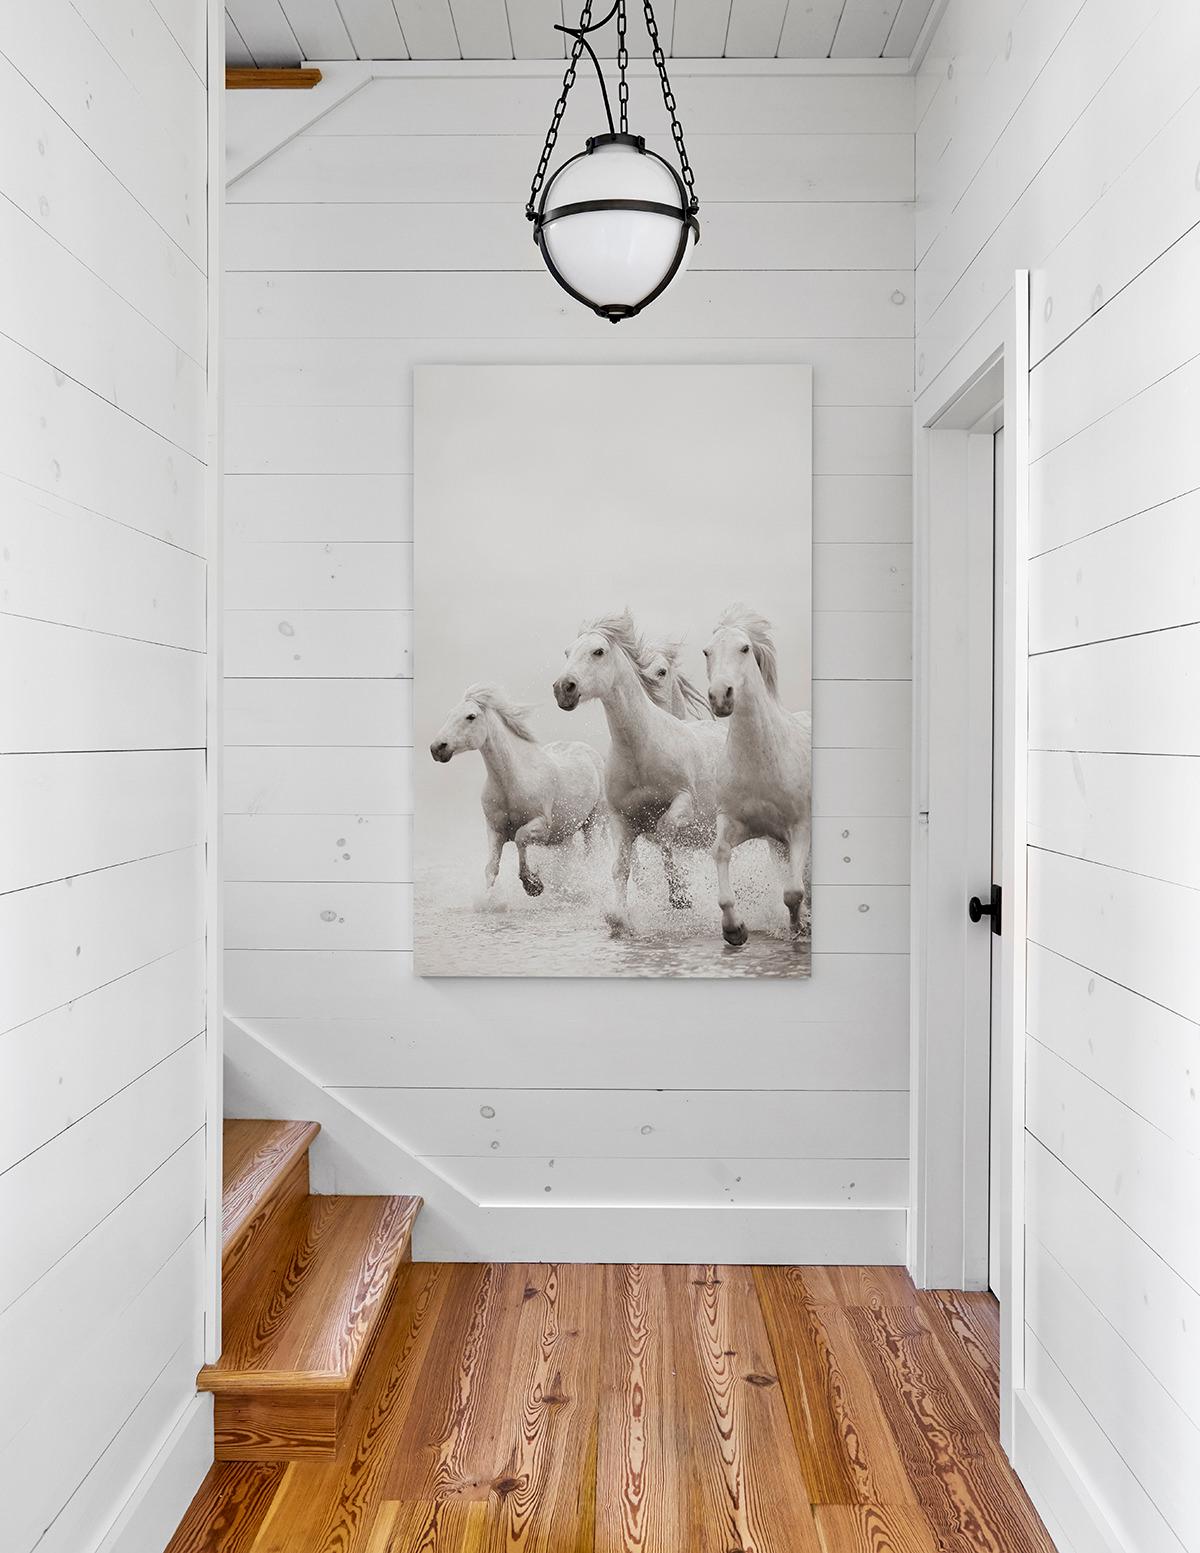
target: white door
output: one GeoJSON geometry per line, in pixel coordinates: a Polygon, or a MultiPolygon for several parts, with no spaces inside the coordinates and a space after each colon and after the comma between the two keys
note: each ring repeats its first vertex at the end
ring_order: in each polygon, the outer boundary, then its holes
{"type": "MultiPolygon", "coordinates": [[[[992,705],[992,880],[998,882],[1002,876],[1003,777],[1001,711],[1002,707],[1002,623],[1004,431],[1002,425],[994,435],[993,498],[993,573],[992,596],[993,682],[992,705]]],[[[1007,1163],[1001,1147],[1001,1133],[996,1105],[989,1105],[989,1203],[988,1284],[997,1296],[1001,1287],[1001,1237],[1009,1232],[1001,1206],[1006,1200],[1002,1187],[1007,1163]]],[[[1000,955],[1001,937],[993,932],[991,941],[990,1096],[1002,1093],[1000,1022],[1001,959],[1000,955]]],[[[1003,931],[1003,900],[999,901],[1003,931]]]]}

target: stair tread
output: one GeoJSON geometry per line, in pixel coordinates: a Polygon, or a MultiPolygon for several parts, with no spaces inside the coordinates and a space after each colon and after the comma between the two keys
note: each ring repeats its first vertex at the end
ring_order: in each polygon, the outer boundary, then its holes
{"type": "Polygon", "coordinates": [[[223,1203],[222,1246],[227,1251],[320,1131],[319,1123],[306,1121],[253,1119],[225,1119],[223,1131],[223,1203]]]}
{"type": "Polygon", "coordinates": [[[307,1198],[296,1211],[293,1238],[282,1259],[266,1266],[234,1310],[225,1311],[222,1359],[200,1372],[199,1389],[211,1391],[349,1390],[366,1355],[397,1270],[406,1257],[421,1198],[402,1196],[318,1196],[307,1198]]]}

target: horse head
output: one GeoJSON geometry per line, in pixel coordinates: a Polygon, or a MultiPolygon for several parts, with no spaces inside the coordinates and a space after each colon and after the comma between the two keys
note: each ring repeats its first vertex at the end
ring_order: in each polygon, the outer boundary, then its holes
{"type": "Polygon", "coordinates": [[[572,646],[566,650],[566,664],[562,674],[554,681],[553,690],[560,709],[571,711],[587,699],[603,699],[610,694],[623,670],[622,660],[627,659],[647,692],[653,700],[657,682],[651,679],[646,663],[647,653],[629,612],[625,610],[622,614],[602,617],[584,625],[572,646]]]}
{"type": "Polygon", "coordinates": [[[742,605],[733,605],[724,611],[704,652],[708,674],[708,701],[715,717],[726,717],[732,714],[737,697],[764,688],[771,697],[778,697],[776,655],[769,621],[742,605]]]}
{"type": "Polygon", "coordinates": [[[672,664],[668,654],[668,645],[659,646],[649,645],[647,652],[646,672],[655,683],[656,688],[651,698],[663,709],[670,712],[675,712],[675,688],[673,682],[672,664]]]}
{"type": "Polygon", "coordinates": [[[655,688],[649,691],[652,700],[663,709],[680,719],[709,717],[711,714],[707,698],[682,670],[682,642],[678,638],[648,643],[645,650],[645,671],[655,688]]]}
{"type": "Polygon", "coordinates": [[[487,709],[469,694],[451,710],[430,746],[431,757],[440,763],[446,763],[456,754],[482,748],[487,738],[487,709]]]}
{"type": "Polygon", "coordinates": [[[533,743],[537,741],[529,726],[528,717],[533,708],[512,702],[503,691],[492,685],[478,684],[468,687],[461,702],[451,711],[430,747],[431,756],[440,763],[448,762],[455,754],[484,748],[491,732],[490,718],[494,715],[507,731],[521,740],[533,743]]]}

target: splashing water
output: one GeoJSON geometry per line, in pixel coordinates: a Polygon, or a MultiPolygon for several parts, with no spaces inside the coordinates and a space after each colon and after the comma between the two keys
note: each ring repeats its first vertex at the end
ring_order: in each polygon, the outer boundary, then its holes
{"type": "Polygon", "coordinates": [[[492,892],[483,888],[481,848],[419,868],[416,886],[416,972],[428,976],[808,977],[811,973],[811,933],[791,939],[778,866],[765,842],[747,843],[734,854],[731,879],[751,937],[740,949],[723,943],[714,865],[706,853],[677,853],[693,905],[691,911],[671,908],[659,850],[642,839],[636,844],[624,920],[613,926],[612,848],[602,840],[588,852],[581,838],[560,849],[531,849],[530,861],[546,887],[538,898],[527,897],[518,880],[514,848],[506,847],[500,875],[492,892]]]}

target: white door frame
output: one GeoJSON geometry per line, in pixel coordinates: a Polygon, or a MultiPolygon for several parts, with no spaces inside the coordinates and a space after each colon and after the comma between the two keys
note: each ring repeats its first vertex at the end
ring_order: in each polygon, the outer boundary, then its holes
{"type": "Polygon", "coordinates": [[[1023,1221],[1026,883],[1029,277],[1021,270],[1008,297],[917,400],[914,413],[914,719],[912,844],[911,1133],[909,1269],[918,1287],[987,1287],[988,1105],[1006,1164],[996,1196],[1006,1220],[1001,1232],[1001,1435],[1011,1451],[1014,1392],[1023,1385],[1023,1221]],[[1002,1092],[990,1096],[986,1055],[967,1051],[963,1030],[977,1008],[979,957],[990,954],[990,933],[967,919],[967,899],[990,882],[977,857],[991,858],[991,834],[969,789],[971,708],[963,664],[974,625],[967,617],[966,580],[972,560],[970,514],[992,511],[991,463],[978,455],[981,434],[995,432],[997,404],[1005,425],[1002,530],[1001,869],[1003,916],[999,1029],[991,1037],[1001,1042],[1002,1092]]]}
{"type": "Polygon", "coordinates": [[[206,1139],[205,1179],[204,1362],[215,1363],[221,1354],[221,1258],[222,1254],[224,989],[223,984],[223,687],[224,683],[223,562],[222,288],[225,131],[224,123],[225,11],[219,0],[208,0],[206,13],[207,113],[207,303],[205,524],[206,586],[206,649],[205,672],[206,711],[205,868],[205,1025],[204,1100],[206,1139]]]}

